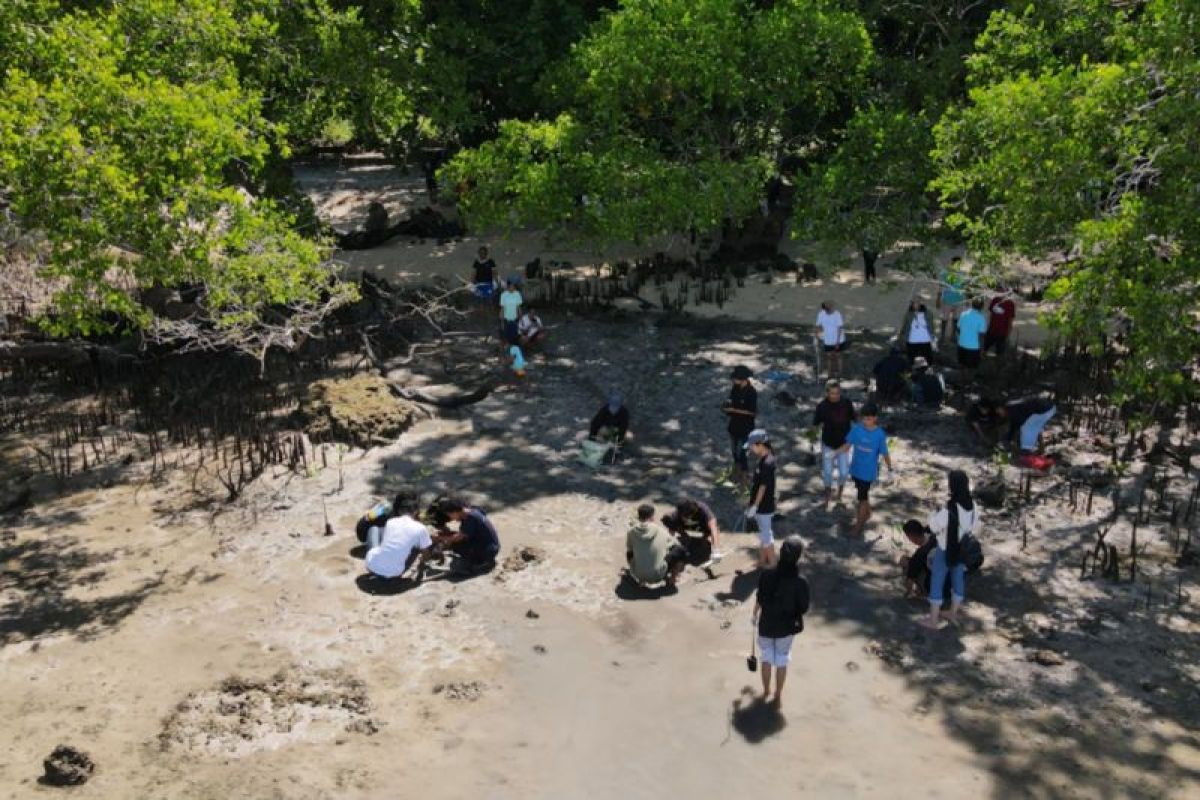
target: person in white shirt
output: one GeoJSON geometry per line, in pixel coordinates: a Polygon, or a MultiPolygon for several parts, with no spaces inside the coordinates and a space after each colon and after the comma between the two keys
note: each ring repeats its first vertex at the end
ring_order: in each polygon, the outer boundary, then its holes
{"type": "Polygon", "coordinates": [[[845,340],[844,329],[844,322],[842,314],[836,310],[831,302],[827,301],[821,304],[821,309],[817,316],[816,325],[817,331],[821,338],[824,351],[827,355],[829,367],[829,378],[833,379],[841,375],[841,356],[845,340]]]}
{"type": "Polygon", "coordinates": [[[509,277],[506,283],[506,288],[501,294],[499,300],[501,321],[505,340],[508,345],[516,345],[519,340],[519,326],[520,310],[523,303],[523,298],[518,288],[516,277],[509,277]]]}
{"type": "Polygon", "coordinates": [[[979,527],[979,511],[972,499],[968,476],[962,470],[953,470],[949,475],[950,496],[946,504],[930,516],[927,526],[937,541],[936,548],[930,561],[931,577],[928,615],[921,618],[920,624],[933,629],[938,627],[943,601],[945,579],[948,573],[951,581],[951,608],[946,617],[951,622],[956,624],[958,612],[965,598],[965,580],[966,566],[962,558],[960,543],[968,534],[975,535],[979,527]]]}
{"type": "Polygon", "coordinates": [[[933,340],[930,321],[927,309],[921,298],[917,297],[911,301],[903,322],[899,338],[905,344],[906,354],[911,365],[919,356],[931,361],[933,357],[933,340]]]}
{"type": "Polygon", "coordinates": [[[518,323],[518,332],[520,346],[527,349],[542,342],[546,333],[544,325],[539,316],[527,307],[524,307],[518,323]]]}
{"type": "MultiPolygon", "coordinates": [[[[365,566],[372,575],[385,579],[399,578],[418,558],[422,565],[433,552],[434,542],[431,534],[427,527],[416,519],[419,512],[419,498],[415,493],[404,491],[398,493],[392,504],[393,515],[382,528],[375,526],[368,529],[367,536],[368,549],[365,560],[365,566]]],[[[419,566],[415,580],[421,580],[422,572],[419,566]]]]}

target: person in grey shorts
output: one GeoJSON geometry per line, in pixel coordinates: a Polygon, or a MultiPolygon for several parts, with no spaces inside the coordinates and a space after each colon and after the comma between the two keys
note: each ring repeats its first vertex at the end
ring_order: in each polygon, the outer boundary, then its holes
{"type": "Polygon", "coordinates": [[[755,465],[751,490],[751,503],[745,513],[747,518],[752,518],[756,521],[760,543],[759,554],[759,566],[766,568],[774,566],[776,560],[772,524],[776,508],[776,457],[766,430],[756,429],[748,435],[745,447],[758,459],[755,465]]]}

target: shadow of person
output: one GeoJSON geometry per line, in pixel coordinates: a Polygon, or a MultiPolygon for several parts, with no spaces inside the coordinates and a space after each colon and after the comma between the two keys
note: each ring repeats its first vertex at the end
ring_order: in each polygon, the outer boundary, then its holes
{"type": "Polygon", "coordinates": [[[732,702],[731,725],[748,743],[757,744],[769,737],[777,734],[785,728],[787,723],[779,707],[774,705],[755,694],[750,687],[744,687],[740,696],[732,702]]]}
{"type": "Polygon", "coordinates": [[[349,555],[353,558],[360,559],[364,559],[369,549],[366,544],[357,544],[349,550],[349,555]]]}
{"type": "Polygon", "coordinates": [[[726,591],[719,592],[714,595],[717,600],[734,600],[740,603],[745,601],[754,594],[758,587],[761,571],[759,567],[749,570],[738,570],[730,584],[730,588],[726,591]]]}
{"type": "Polygon", "coordinates": [[[646,586],[632,579],[627,572],[622,571],[617,584],[614,588],[614,594],[619,598],[626,601],[653,600],[678,593],[678,587],[663,584],[652,586],[646,586]]]}
{"type": "Polygon", "coordinates": [[[378,596],[393,596],[401,594],[418,586],[420,582],[409,577],[383,578],[368,572],[356,577],[355,582],[359,590],[367,594],[378,596]]]}

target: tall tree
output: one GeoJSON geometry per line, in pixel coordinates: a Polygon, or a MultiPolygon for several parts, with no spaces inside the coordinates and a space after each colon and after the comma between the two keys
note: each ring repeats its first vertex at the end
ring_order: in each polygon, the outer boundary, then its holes
{"type": "Polygon", "coordinates": [[[1129,351],[1117,377],[1124,397],[1175,399],[1195,395],[1200,333],[1195,312],[1200,300],[1200,215],[1196,215],[1200,149],[1200,16],[1188,4],[1159,0],[1117,5],[1099,0],[1058,0],[1030,5],[1025,11],[994,15],[971,63],[969,102],[947,114],[936,128],[937,191],[949,211],[948,222],[963,232],[976,255],[986,263],[998,263],[1011,254],[1038,256],[1058,249],[1072,254],[1047,293],[1057,304],[1049,320],[1069,337],[1095,348],[1108,335],[1118,334],[1129,351]]]}

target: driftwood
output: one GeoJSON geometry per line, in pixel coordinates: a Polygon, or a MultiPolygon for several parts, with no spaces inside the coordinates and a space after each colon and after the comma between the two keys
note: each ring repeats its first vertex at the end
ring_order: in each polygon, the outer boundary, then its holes
{"type": "Polygon", "coordinates": [[[0,341],[0,361],[25,361],[54,363],[69,366],[85,366],[91,364],[99,364],[105,366],[116,366],[124,364],[136,364],[139,360],[135,355],[110,347],[74,341],[50,342],[28,342],[0,341]]]}
{"type": "Polygon", "coordinates": [[[486,398],[495,388],[495,384],[485,384],[473,390],[446,397],[432,397],[422,392],[418,389],[403,387],[394,383],[388,383],[392,391],[396,396],[409,401],[446,409],[453,409],[479,402],[486,398]]]}

